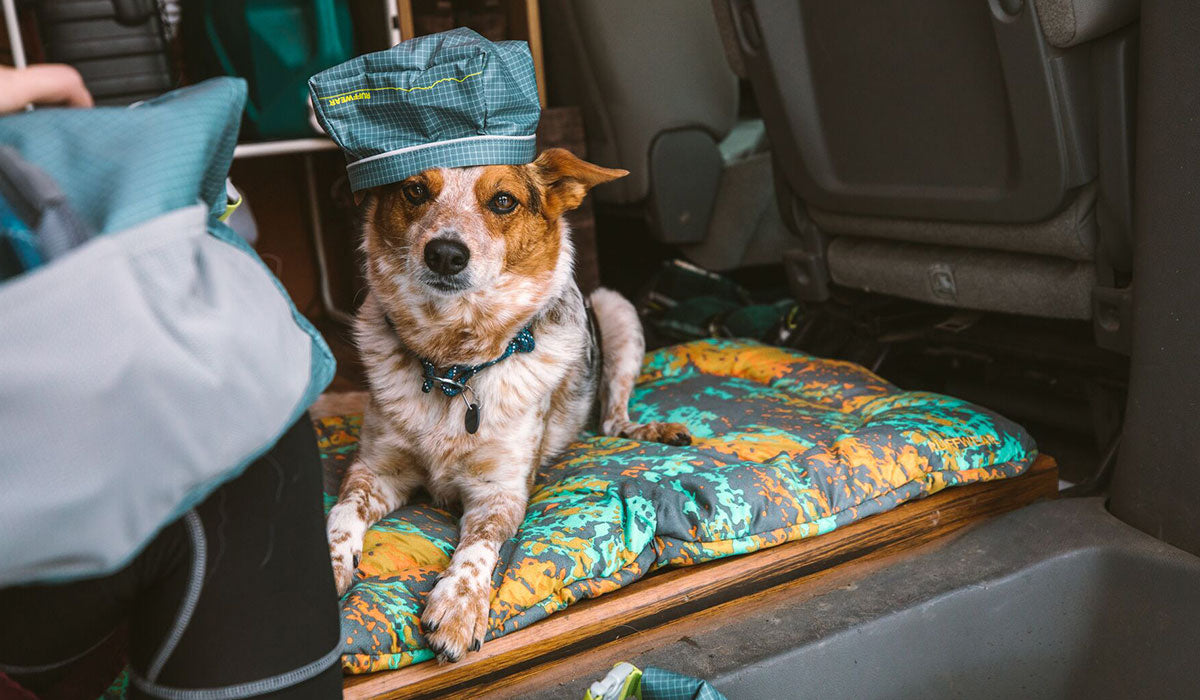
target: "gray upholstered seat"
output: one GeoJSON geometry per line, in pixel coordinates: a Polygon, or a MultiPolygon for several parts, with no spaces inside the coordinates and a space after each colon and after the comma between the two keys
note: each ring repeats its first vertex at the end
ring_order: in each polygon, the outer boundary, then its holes
{"type": "Polygon", "coordinates": [[[629,169],[630,176],[596,189],[599,202],[645,210],[653,233],[664,242],[677,245],[693,260],[712,269],[727,269],[755,263],[778,262],[784,249],[795,244],[775,209],[770,154],[761,120],[738,120],[738,78],[727,65],[711,6],[693,0],[547,0],[541,3],[550,97],[558,104],[579,105],[583,109],[590,159],[600,164],[629,169]]]}
{"type": "Polygon", "coordinates": [[[799,245],[787,255],[798,296],[816,301],[827,297],[830,283],[944,305],[1053,318],[1095,319],[1099,342],[1116,346],[1111,305],[1122,306],[1131,268],[1131,166],[1137,0],[875,0],[871,2],[828,2],[824,0],[713,0],[731,66],[750,79],[764,117],[781,183],[781,207],[799,245]]]}

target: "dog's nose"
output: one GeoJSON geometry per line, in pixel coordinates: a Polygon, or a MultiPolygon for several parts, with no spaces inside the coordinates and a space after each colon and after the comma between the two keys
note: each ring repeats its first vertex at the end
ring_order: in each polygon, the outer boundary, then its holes
{"type": "Polygon", "coordinates": [[[427,265],[433,271],[447,276],[456,274],[466,267],[470,257],[470,250],[462,243],[446,238],[435,238],[427,243],[424,250],[424,258],[427,265]]]}

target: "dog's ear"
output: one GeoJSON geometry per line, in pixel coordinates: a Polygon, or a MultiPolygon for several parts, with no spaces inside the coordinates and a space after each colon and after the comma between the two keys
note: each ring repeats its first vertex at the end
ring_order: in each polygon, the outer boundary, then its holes
{"type": "Polygon", "coordinates": [[[544,201],[543,213],[549,219],[554,219],[579,206],[589,190],[595,186],[630,174],[626,170],[605,168],[583,161],[563,148],[551,148],[541,153],[532,166],[543,191],[544,201]]]}

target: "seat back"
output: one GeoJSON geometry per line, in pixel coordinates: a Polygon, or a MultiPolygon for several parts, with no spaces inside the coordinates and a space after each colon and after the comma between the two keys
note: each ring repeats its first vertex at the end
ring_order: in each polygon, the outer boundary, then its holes
{"type": "Polygon", "coordinates": [[[879,0],[839,3],[817,0],[713,0],[733,66],[742,68],[752,84],[772,143],[784,220],[803,240],[803,249],[788,256],[799,297],[825,299],[830,281],[940,304],[1052,317],[1092,318],[1094,286],[1112,286],[1128,263],[1128,247],[1101,240],[1128,238],[1129,177],[1104,178],[1105,170],[1129,172],[1122,161],[1131,109],[1129,35],[1113,37],[1112,30],[1129,23],[1131,0],[1036,0],[879,0]],[[1014,297],[1006,288],[1041,281],[1038,292],[1014,297]],[[1043,31],[1042,16],[1052,17],[1053,32],[1043,31]],[[892,271],[887,280],[874,275],[881,266],[892,271]]]}
{"type": "Polygon", "coordinates": [[[761,119],[739,119],[739,81],[723,57],[722,40],[709,5],[691,0],[543,0],[541,7],[550,94],[557,104],[580,106],[583,110],[590,158],[604,165],[628,169],[631,175],[595,189],[598,201],[645,218],[652,237],[678,248],[683,255],[706,268],[719,270],[774,263],[794,242],[774,207],[772,167],[761,119]]]}
{"type": "Polygon", "coordinates": [[[588,154],[597,164],[628,169],[631,175],[595,189],[599,200],[627,205],[645,200],[650,190],[651,144],[663,133],[687,129],[707,138],[719,164],[716,144],[734,127],[738,106],[738,80],[726,63],[715,20],[709,7],[691,0],[545,0],[541,5],[550,94],[556,103],[581,106],[587,128],[588,154]]]}
{"type": "Polygon", "coordinates": [[[1056,212],[1069,190],[1095,178],[1094,126],[1087,120],[1087,52],[1057,55],[1046,44],[1032,10],[1010,16],[997,12],[988,2],[879,0],[872,2],[832,3],[813,0],[786,2],[735,0],[732,16],[742,48],[742,59],[755,88],[784,177],[800,196],[817,207],[876,216],[979,221],[1036,221],[1056,212]]]}

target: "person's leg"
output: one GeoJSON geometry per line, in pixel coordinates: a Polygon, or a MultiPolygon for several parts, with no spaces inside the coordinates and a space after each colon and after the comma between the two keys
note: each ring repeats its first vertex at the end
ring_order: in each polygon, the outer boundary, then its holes
{"type": "Polygon", "coordinates": [[[135,680],[130,692],[134,697],[232,698],[266,694],[281,697],[340,697],[340,619],[324,531],[319,457],[310,421],[305,415],[280,439],[273,449],[183,518],[166,527],[130,566],[111,576],[65,584],[16,587],[0,590],[0,669],[33,691],[50,687],[71,671],[72,663],[103,642],[122,619],[131,615],[130,656],[135,680]]]}
{"type": "Polygon", "coordinates": [[[312,426],[306,415],[266,454],[237,479],[225,485],[182,520],[192,547],[189,565],[175,568],[134,604],[130,635],[134,697],[233,698],[270,693],[279,697],[341,697],[339,608],[325,540],[320,461],[312,426]]]}
{"type": "MultiPolygon", "coordinates": [[[[54,585],[18,586],[0,589],[0,671],[39,696],[46,695],[68,683],[76,687],[84,680],[79,677],[81,662],[94,656],[106,646],[123,641],[113,638],[128,611],[127,602],[138,585],[131,566],[109,577],[54,585]]],[[[157,547],[165,550],[186,548],[180,529],[170,525],[155,541],[157,547]]],[[[98,695],[120,670],[119,660],[108,678],[92,678],[98,695]]]]}

